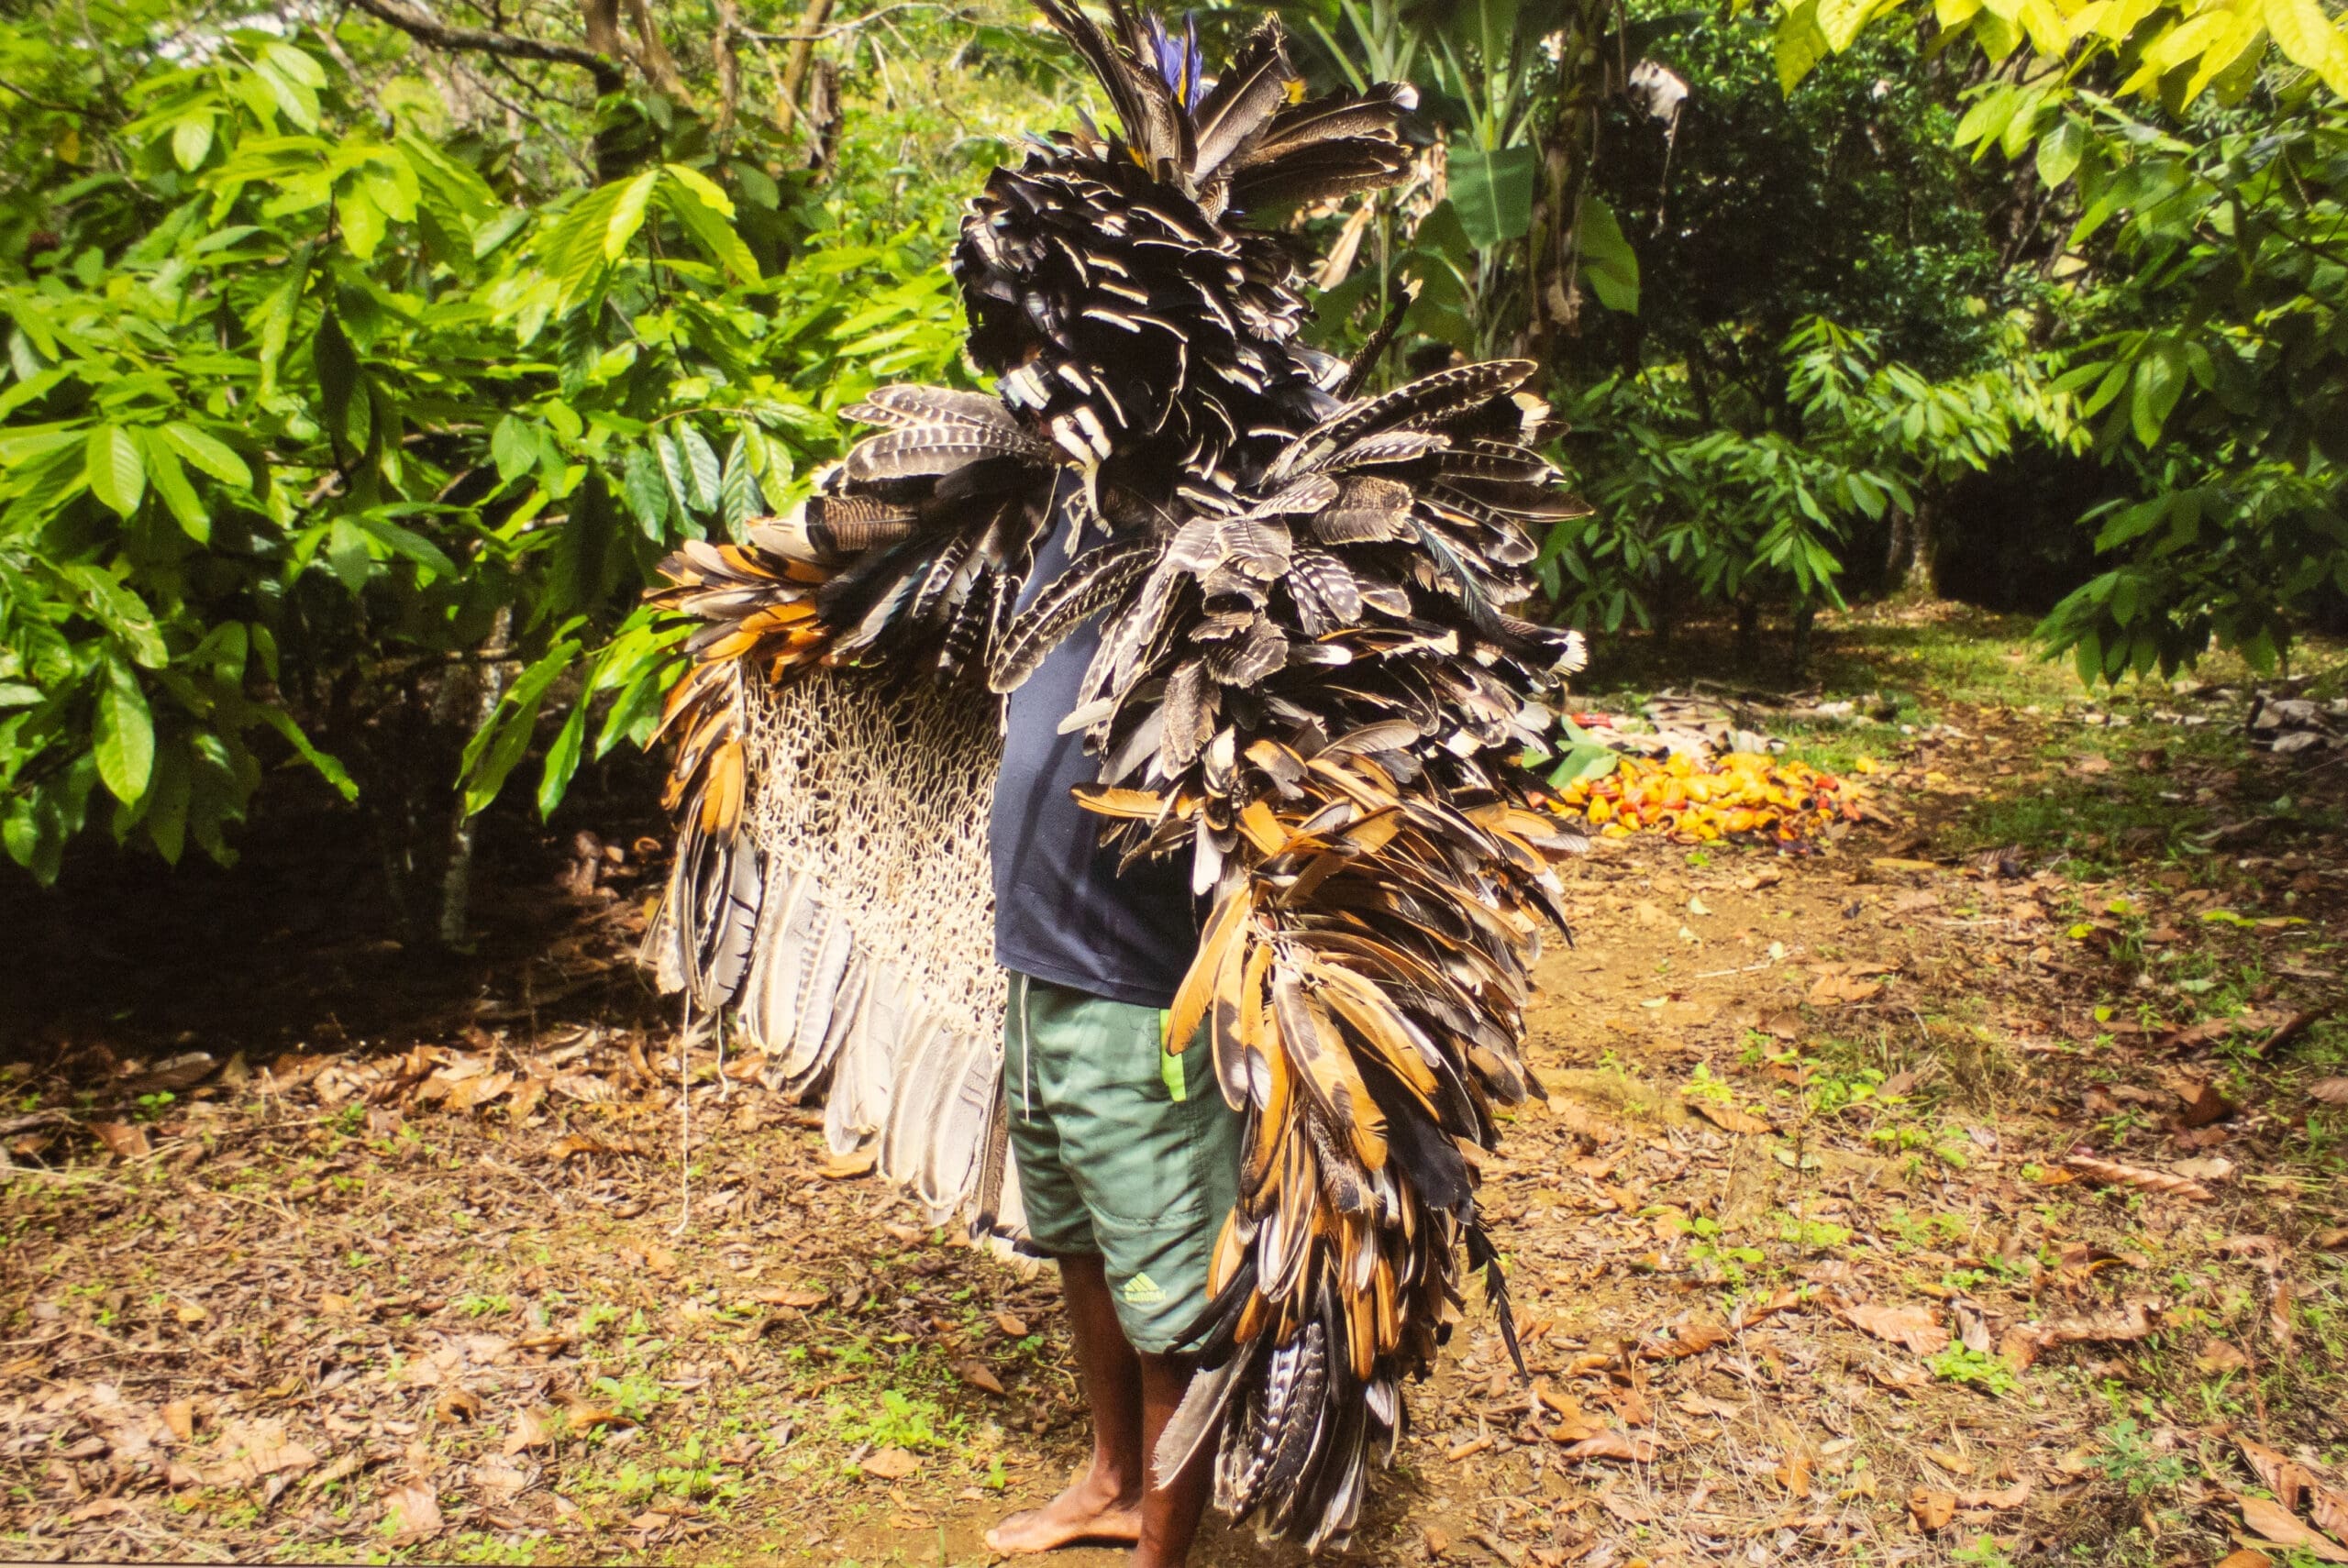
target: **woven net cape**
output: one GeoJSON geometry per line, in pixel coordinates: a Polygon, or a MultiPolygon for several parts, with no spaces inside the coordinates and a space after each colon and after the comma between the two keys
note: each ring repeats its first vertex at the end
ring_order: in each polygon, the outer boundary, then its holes
{"type": "MultiPolygon", "coordinates": [[[[783,683],[746,682],[747,830],[763,865],[762,908],[779,911],[752,960],[735,1014],[734,1040],[763,1055],[762,1081],[802,1100],[824,1098],[827,1143],[836,1155],[874,1144],[882,1174],[910,1187],[939,1223],[967,1206],[989,1172],[1004,1178],[997,1108],[1006,982],[993,958],[989,816],[1001,749],[996,704],[881,670],[820,668],[783,683]]],[[[998,1230],[1017,1227],[991,1186],[986,1219],[998,1230]]]]}

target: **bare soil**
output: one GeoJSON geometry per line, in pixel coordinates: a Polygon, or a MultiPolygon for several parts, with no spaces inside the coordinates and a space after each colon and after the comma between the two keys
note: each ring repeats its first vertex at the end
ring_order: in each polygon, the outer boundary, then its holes
{"type": "MultiPolygon", "coordinates": [[[[1966,701],[1921,686],[1933,722],[1866,736],[1886,816],[1811,854],[1602,839],[1570,884],[1577,940],[1543,961],[1529,1050],[1550,1097],[1523,1106],[1484,1173],[1534,1378],[1517,1379],[1479,1306],[1412,1405],[1411,1430],[1345,1561],[1543,1567],[1782,1561],[2211,1562],[2278,1523],[2257,1501],[2278,1491],[2319,1522],[2326,1487],[2347,1510],[2348,1230],[2341,1021],[2342,771],[2259,756],[2218,725],[2165,729],[2147,697],[2128,733],[2098,722],[2122,705],[1966,701]]],[[[1084,1455],[1083,1418],[1049,1275],[931,1228],[894,1192],[827,1159],[813,1119],[700,1050],[681,1065],[673,1023],[627,963],[652,866],[628,827],[590,885],[560,833],[500,867],[480,955],[425,970],[359,920],[198,916],[205,889],[87,890],[13,903],[43,922],[0,1124],[0,1555],[52,1560],[980,1562],[985,1526],[1056,1491],[1084,1455]],[[117,1007],[72,958],[128,966],[117,1007]]],[[[1215,1522],[1200,1553],[1214,1568],[1298,1560],[1215,1522]]],[[[2348,1558],[2310,1528],[2301,1555],[2348,1558]]]]}

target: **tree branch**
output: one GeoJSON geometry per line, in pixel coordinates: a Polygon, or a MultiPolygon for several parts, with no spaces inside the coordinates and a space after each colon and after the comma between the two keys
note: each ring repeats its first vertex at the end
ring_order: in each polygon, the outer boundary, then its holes
{"type": "Polygon", "coordinates": [[[402,0],[352,0],[361,9],[422,42],[443,50],[483,53],[506,58],[570,65],[589,71],[594,77],[599,92],[615,92],[622,83],[619,62],[603,54],[573,45],[443,23],[402,0]]]}

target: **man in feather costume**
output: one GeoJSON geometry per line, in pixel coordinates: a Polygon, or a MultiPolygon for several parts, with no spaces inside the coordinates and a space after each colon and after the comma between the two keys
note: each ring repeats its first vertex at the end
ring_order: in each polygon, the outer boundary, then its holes
{"type": "Polygon", "coordinates": [[[1497,1142],[1492,1107],[1525,1095],[1522,1010],[1543,924],[1559,925],[1556,862],[1580,845],[1533,772],[1579,640],[1514,613],[1531,591],[1532,525],[1580,511],[1534,450],[1547,416],[1523,361],[1458,365],[1374,396],[1361,391],[1374,348],[1352,365],[1303,346],[1301,259],[1284,213],[1401,179],[1406,85],[1306,98],[1268,22],[1209,81],[1195,46],[1112,6],[1106,27],[1058,0],[1037,2],[1102,84],[1117,127],[1080,123],[992,176],[967,215],[952,263],[971,317],[970,355],[996,392],[884,387],[847,412],[874,426],[793,515],[670,558],[664,602],[704,622],[670,708],[679,858],[647,952],[664,983],[764,1055],[770,1085],[824,1100],[834,1149],[868,1148],[934,1212],[1059,1258],[1096,1432],[1094,1465],[1054,1504],[1002,1522],[998,1545],[1035,1551],[1089,1535],[1135,1540],[1146,1563],[1180,1560],[1204,1496],[1270,1535],[1342,1545],[1403,1427],[1403,1392],[1466,1309],[1462,1251],[1514,1349],[1500,1258],[1476,1211],[1477,1156],[1497,1142]],[[1001,968],[972,940],[991,901],[1001,968]]]}

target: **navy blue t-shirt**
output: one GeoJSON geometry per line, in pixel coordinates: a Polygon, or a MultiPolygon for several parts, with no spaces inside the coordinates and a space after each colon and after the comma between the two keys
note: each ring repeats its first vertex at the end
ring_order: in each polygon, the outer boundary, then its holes
{"type": "MultiPolygon", "coordinates": [[[[1078,691],[1100,641],[1100,616],[1065,640],[1008,700],[1007,730],[991,817],[997,959],[1012,970],[1093,996],[1149,1007],[1169,1006],[1197,945],[1198,925],[1189,885],[1190,856],[1135,862],[1124,876],[1118,873],[1119,850],[1099,844],[1108,820],[1078,806],[1069,790],[1098,779],[1098,759],[1085,754],[1082,733],[1058,734],[1058,725],[1076,706],[1078,691]]],[[[1065,522],[1056,519],[1021,596],[1021,610],[1067,569],[1065,522]]]]}

